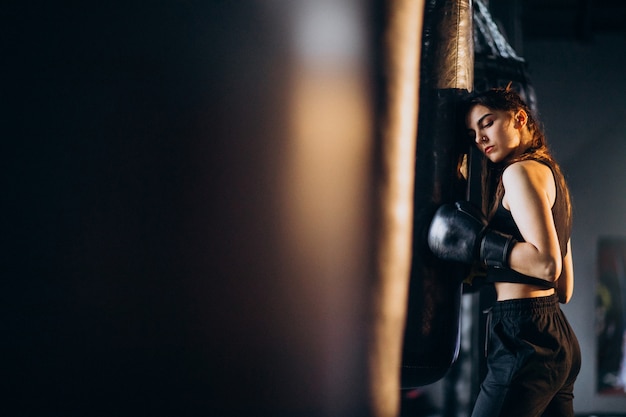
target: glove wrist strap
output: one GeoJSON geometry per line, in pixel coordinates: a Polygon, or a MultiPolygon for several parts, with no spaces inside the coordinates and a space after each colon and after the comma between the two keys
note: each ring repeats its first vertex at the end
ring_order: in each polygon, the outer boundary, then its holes
{"type": "Polygon", "coordinates": [[[480,259],[487,266],[499,268],[509,268],[509,257],[513,247],[518,241],[511,236],[494,230],[488,230],[483,238],[482,238],[480,246],[480,259]]]}

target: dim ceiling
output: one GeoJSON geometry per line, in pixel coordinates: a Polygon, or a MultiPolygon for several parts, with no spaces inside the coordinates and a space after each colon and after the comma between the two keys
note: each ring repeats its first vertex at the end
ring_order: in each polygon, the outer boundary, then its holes
{"type": "Polygon", "coordinates": [[[527,40],[550,39],[571,39],[588,40],[597,34],[617,34],[626,35],[626,0],[520,0],[522,32],[527,40]]]}

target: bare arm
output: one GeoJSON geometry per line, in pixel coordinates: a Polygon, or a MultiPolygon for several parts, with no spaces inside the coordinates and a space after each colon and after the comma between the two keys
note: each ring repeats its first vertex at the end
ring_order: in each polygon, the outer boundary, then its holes
{"type": "Polygon", "coordinates": [[[504,171],[502,179],[505,190],[503,201],[505,208],[509,209],[525,241],[515,245],[508,260],[511,268],[523,274],[546,280],[551,282],[556,281],[562,272],[562,260],[559,242],[551,210],[556,194],[556,188],[551,170],[545,165],[535,161],[523,161],[512,164],[504,171]]]}

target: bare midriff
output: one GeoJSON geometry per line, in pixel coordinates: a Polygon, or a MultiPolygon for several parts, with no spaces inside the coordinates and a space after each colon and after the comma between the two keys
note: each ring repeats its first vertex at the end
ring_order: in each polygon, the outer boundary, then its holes
{"type": "Polygon", "coordinates": [[[552,288],[548,289],[543,289],[533,285],[516,283],[498,282],[494,284],[497,294],[497,301],[502,301],[514,299],[529,298],[542,297],[551,295],[555,293],[555,289],[552,288]]]}

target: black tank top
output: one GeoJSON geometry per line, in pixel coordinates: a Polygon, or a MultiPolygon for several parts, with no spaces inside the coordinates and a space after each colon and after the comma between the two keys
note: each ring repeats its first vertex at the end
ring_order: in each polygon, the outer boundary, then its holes
{"type": "MultiPolygon", "coordinates": [[[[569,210],[568,203],[565,197],[565,190],[562,189],[562,181],[555,181],[556,187],[556,192],[555,201],[552,208],[552,213],[555,224],[562,256],[563,258],[567,253],[567,244],[570,238],[571,230],[571,223],[569,217],[569,210]]],[[[548,289],[556,287],[556,282],[551,282],[538,278],[525,275],[508,268],[501,268],[489,267],[487,273],[487,282],[508,282],[529,284],[534,285],[548,289]]],[[[498,207],[489,223],[490,228],[511,235],[517,240],[523,242],[524,240],[512,216],[510,211],[505,208],[500,199],[498,207]]],[[[550,163],[546,161],[539,161],[550,168],[555,178],[557,174],[550,163]]]]}

